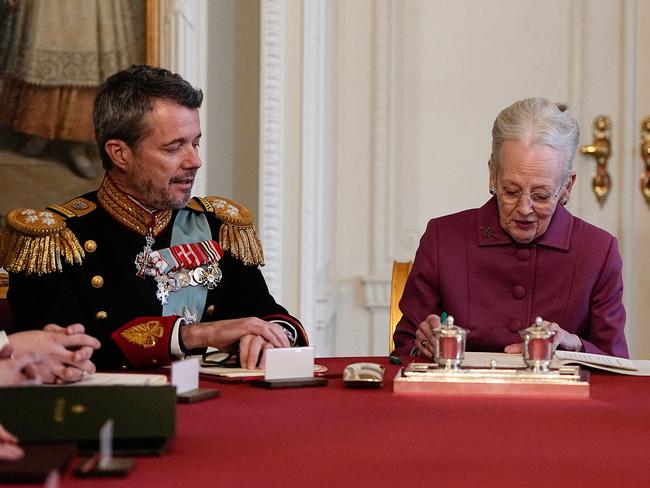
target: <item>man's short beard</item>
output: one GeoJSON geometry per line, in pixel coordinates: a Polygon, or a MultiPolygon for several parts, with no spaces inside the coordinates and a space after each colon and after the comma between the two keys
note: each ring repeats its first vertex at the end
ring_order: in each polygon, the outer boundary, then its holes
{"type": "Polygon", "coordinates": [[[187,205],[191,196],[191,189],[187,190],[182,198],[174,200],[169,197],[169,192],[163,192],[157,191],[152,182],[146,179],[138,179],[137,177],[133,179],[133,185],[141,199],[140,203],[150,208],[158,210],[171,210],[183,208],[187,205]]]}

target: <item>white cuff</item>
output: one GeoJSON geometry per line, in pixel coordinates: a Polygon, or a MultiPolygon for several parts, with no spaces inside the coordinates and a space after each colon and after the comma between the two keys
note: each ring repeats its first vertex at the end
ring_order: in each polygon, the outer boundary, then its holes
{"type": "Polygon", "coordinates": [[[4,330],[0,330],[0,350],[2,350],[6,345],[10,344],[9,338],[4,330]]]}
{"type": "Polygon", "coordinates": [[[286,321],[278,319],[275,319],[270,322],[280,325],[283,329],[289,340],[291,347],[295,346],[298,336],[296,329],[293,325],[286,321]]]}
{"type": "Polygon", "coordinates": [[[173,328],[171,332],[170,351],[170,355],[176,359],[184,359],[185,355],[180,346],[180,339],[179,337],[182,326],[186,325],[187,322],[184,318],[180,317],[175,321],[173,328]]]}

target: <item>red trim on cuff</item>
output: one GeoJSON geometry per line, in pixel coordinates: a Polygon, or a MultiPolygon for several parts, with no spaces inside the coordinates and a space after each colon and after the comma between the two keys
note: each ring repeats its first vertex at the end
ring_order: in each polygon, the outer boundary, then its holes
{"type": "Polygon", "coordinates": [[[143,368],[161,366],[170,364],[171,360],[169,349],[171,331],[177,318],[175,315],[165,317],[137,317],[112,333],[111,337],[119,347],[131,366],[138,369],[143,368]]]}

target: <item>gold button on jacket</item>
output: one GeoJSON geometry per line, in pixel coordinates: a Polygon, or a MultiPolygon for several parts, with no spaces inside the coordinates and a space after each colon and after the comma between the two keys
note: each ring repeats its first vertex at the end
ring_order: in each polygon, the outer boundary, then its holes
{"type": "Polygon", "coordinates": [[[95,241],[93,240],[87,240],[84,244],[84,250],[90,253],[94,252],[97,248],[97,245],[95,241]]]}

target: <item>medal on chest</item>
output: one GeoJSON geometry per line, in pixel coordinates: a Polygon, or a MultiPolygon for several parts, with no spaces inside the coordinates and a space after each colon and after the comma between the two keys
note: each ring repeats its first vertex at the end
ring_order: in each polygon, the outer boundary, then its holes
{"type": "Polygon", "coordinates": [[[138,253],[135,260],[136,274],[141,277],[150,276],[154,278],[157,284],[157,291],[156,295],[161,304],[166,304],[170,293],[189,286],[203,286],[210,290],[215,288],[222,278],[222,273],[218,265],[220,259],[223,255],[223,251],[216,241],[210,240],[186,244],[182,244],[154,251],[150,248],[153,244],[153,237],[147,236],[147,241],[142,252],[138,253]]]}
{"type": "Polygon", "coordinates": [[[136,255],[135,263],[136,269],[136,275],[142,278],[144,278],[149,261],[150,254],[152,253],[152,247],[156,240],[153,237],[151,228],[148,233],[145,237],[146,241],[145,245],[142,251],[136,255]]]}

